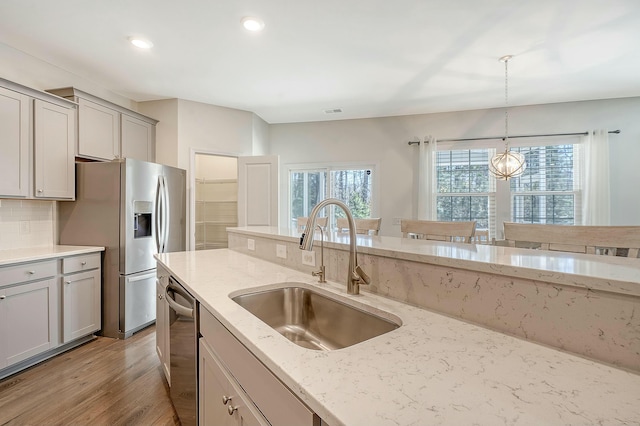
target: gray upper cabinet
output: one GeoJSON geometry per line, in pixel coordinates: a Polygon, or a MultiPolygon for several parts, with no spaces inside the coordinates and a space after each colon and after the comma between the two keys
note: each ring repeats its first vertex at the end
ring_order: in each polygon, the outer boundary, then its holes
{"type": "Polygon", "coordinates": [[[0,196],[26,198],[28,194],[29,175],[29,104],[30,98],[26,95],[0,86],[0,150],[2,154],[0,158],[0,196]]]}
{"type": "Polygon", "coordinates": [[[91,101],[81,98],[78,99],[78,140],[77,155],[80,157],[109,160],[120,157],[120,113],[115,110],[91,101]]]}
{"type": "Polygon", "coordinates": [[[53,199],[75,199],[75,171],[74,152],[75,130],[75,112],[73,108],[65,108],[51,103],[36,99],[34,103],[34,161],[35,197],[53,199]]]}
{"type": "Polygon", "coordinates": [[[2,79],[0,79],[0,146],[2,155],[0,155],[0,198],[8,198],[73,200],[75,196],[74,142],[75,138],[75,104],[64,99],[2,79]]]}
{"type": "Polygon", "coordinates": [[[121,155],[125,158],[130,158],[148,161],[154,161],[155,129],[155,125],[151,123],[129,115],[121,114],[121,155]]]}
{"type": "Polygon", "coordinates": [[[155,132],[156,120],[74,88],[66,88],[47,90],[49,92],[68,99],[78,103],[78,137],[76,149],[76,156],[89,159],[107,161],[120,158],[132,158],[151,162],[155,161],[155,132]]]}

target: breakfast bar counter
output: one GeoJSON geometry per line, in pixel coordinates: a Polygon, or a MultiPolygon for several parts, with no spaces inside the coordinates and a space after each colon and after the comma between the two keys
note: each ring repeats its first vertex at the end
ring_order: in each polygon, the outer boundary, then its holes
{"type": "Polygon", "coordinates": [[[223,249],[162,254],[156,256],[158,261],[210,312],[302,401],[329,425],[515,424],[521,425],[558,424],[638,424],[640,420],[640,376],[634,373],[495,331],[439,313],[366,292],[355,296],[347,295],[345,285],[332,281],[321,285],[309,274],[233,250],[223,249]],[[302,283],[347,300],[364,310],[378,309],[401,319],[402,325],[398,329],[346,348],[329,351],[318,351],[297,346],[237,304],[229,296],[280,283],[302,283]]]}

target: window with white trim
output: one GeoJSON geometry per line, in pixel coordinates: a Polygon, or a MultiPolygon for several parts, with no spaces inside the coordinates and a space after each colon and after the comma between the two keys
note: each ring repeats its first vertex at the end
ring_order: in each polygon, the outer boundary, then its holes
{"type": "Polygon", "coordinates": [[[502,221],[551,224],[579,224],[581,192],[579,186],[579,145],[568,143],[549,144],[548,139],[544,145],[516,146],[511,149],[522,153],[526,159],[527,167],[523,175],[508,182],[498,181],[489,174],[488,167],[489,160],[501,146],[463,149],[445,144],[439,145],[435,157],[436,186],[435,191],[437,220],[446,221],[463,221],[476,220],[478,229],[487,229],[493,238],[497,235],[496,229],[502,229],[502,221]]]}
{"type": "MultiPolygon", "coordinates": [[[[308,217],[312,209],[317,203],[326,198],[336,198],[344,202],[349,208],[355,218],[373,217],[375,207],[374,199],[375,193],[375,166],[370,164],[364,165],[333,165],[321,167],[316,167],[312,165],[296,166],[289,167],[289,223],[291,228],[297,228],[297,217],[308,217]]],[[[346,217],[342,209],[329,206],[319,215],[331,218],[327,227],[334,228],[337,217],[346,217]]]]}

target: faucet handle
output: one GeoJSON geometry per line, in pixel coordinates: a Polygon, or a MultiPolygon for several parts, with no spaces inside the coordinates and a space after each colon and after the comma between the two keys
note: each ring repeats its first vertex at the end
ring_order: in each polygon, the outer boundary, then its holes
{"type": "Polygon", "coordinates": [[[357,265],[354,272],[356,273],[358,277],[362,282],[364,284],[370,284],[371,280],[370,278],[359,265],[357,265]]]}
{"type": "Polygon", "coordinates": [[[305,233],[303,232],[300,238],[300,244],[299,242],[300,249],[303,249],[304,246],[303,245],[304,243],[305,233]]]}

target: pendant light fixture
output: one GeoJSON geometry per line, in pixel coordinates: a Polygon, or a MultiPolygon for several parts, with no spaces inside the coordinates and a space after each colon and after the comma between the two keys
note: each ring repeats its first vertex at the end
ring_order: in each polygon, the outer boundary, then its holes
{"type": "Polygon", "coordinates": [[[523,155],[514,151],[510,151],[508,135],[508,62],[513,56],[507,55],[498,59],[505,64],[505,135],[503,139],[505,143],[505,148],[504,152],[495,154],[490,160],[489,165],[489,172],[499,180],[509,180],[510,178],[519,176],[525,171],[526,167],[525,159],[523,155]]]}

